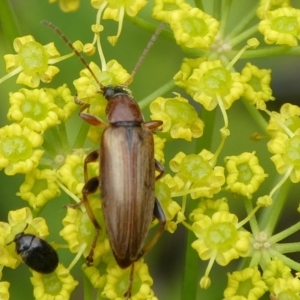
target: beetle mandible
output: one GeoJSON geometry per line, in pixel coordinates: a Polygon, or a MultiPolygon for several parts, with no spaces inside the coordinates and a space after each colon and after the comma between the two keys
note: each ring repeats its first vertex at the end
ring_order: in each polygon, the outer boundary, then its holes
{"type": "MultiPolygon", "coordinates": [[[[162,121],[154,121],[146,122],[138,105],[127,86],[102,85],[83,57],[73,46],[64,34],[54,25],[46,21],[42,21],[43,24],[57,32],[81,60],[100,87],[100,91],[107,101],[106,114],[109,123],[102,134],[101,143],[101,150],[94,151],[87,155],[84,164],[84,170],[85,184],[82,191],[84,205],[91,220],[95,226],[96,232],[87,261],[88,266],[93,264],[93,251],[101,228],[95,217],[87,199],[88,195],[94,193],[100,186],[103,214],[108,237],[117,264],[122,268],[131,267],[128,290],[124,293],[127,300],[131,297],[131,293],[134,269],[134,263],[152,248],[164,230],[166,219],[162,208],[155,195],[155,181],[163,176],[164,168],[154,157],[154,147],[153,132],[162,125],[162,121]],[[145,241],[153,216],[159,220],[160,226],[153,238],[145,245],[145,241]],[[100,176],[88,179],[87,164],[100,160],[100,176]],[[160,173],[155,177],[155,171],[160,173]]],[[[99,118],[86,112],[90,105],[83,103],[75,97],[75,102],[82,105],[79,114],[84,121],[93,126],[103,126],[104,122],[99,118]]],[[[142,55],[138,63],[143,59],[156,39],[154,35],[142,55]]],[[[162,26],[156,33],[156,37],[161,30],[162,26]]],[[[137,65],[132,75],[136,72],[137,65]]]]}

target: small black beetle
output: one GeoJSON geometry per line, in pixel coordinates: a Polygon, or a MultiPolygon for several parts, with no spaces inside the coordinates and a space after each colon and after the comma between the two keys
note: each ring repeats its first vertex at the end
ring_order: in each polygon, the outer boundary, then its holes
{"type": "Polygon", "coordinates": [[[32,234],[27,234],[23,232],[17,234],[12,242],[15,242],[16,246],[15,247],[16,252],[27,265],[33,270],[42,274],[48,274],[53,272],[57,268],[59,260],[58,261],[58,256],[56,252],[51,245],[42,239],[32,234]]]}

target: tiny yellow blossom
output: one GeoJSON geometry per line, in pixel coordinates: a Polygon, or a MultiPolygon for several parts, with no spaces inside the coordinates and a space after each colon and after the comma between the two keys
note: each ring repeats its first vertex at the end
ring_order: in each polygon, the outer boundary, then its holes
{"type": "MultiPolygon", "coordinates": [[[[57,176],[66,187],[74,194],[81,197],[82,193],[82,189],[84,185],[84,162],[86,155],[82,153],[75,153],[67,156],[64,163],[57,172],[57,176]]],[[[99,161],[94,163],[89,163],[88,166],[89,174],[89,178],[96,176],[99,166],[99,161]]]]}
{"type": "Polygon", "coordinates": [[[46,93],[51,95],[53,99],[56,106],[52,109],[57,115],[59,120],[64,122],[67,121],[78,107],[78,106],[74,101],[74,97],[69,89],[66,84],[65,84],[55,89],[48,88],[44,89],[46,93]]]}
{"type": "Polygon", "coordinates": [[[298,45],[298,40],[300,37],[300,10],[290,7],[285,7],[274,10],[267,12],[265,18],[259,23],[258,30],[264,35],[264,39],[267,44],[275,44],[287,45],[293,47],[298,45]]]}
{"type": "Polygon", "coordinates": [[[261,19],[265,18],[266,15],[268,11],[272,11],[278,9],[278,8],[287,7],[291,6],[290,0],[260,0],[259,6],[257,10],[257,16],[261,19]]]}
{"type": "Polygon", "coordinates": [[[6,64],[6,68],[7,72],[14,74],[16,72],[20,73],[16,83],[23,84],[33,88],[37,87],[41,81],[46,82],[50,82],[55,75],[59,72],[59,68],[52,66],[48,66],[56,61],[54,59],[60,56],[53,43],[48,44],[44,46],[34,40],[33,36],[23,36],[25,37],[16,38],[13,43],[14,49],[18,54],[14,55],[10,54],[5,55],[4,57],[6,64]]]}
{"type": "Polygon", "coordinates": [[[270,77],[271,70],[263,69],[259,69],[255,66],[250,63],[247,63],[245,68],[241,72],[241,81],[243,82],[245,90],[243,96],[245,98],[253,104],[255,104],[259,100],[267,101],[276,99],[272,95],[272,89],[270,88],[271,76],[270,77]]]}
{"type": "Polygon", "coordinates": [[[32,284],[34,288],[33,292],[35,299],[42,299],[49,300],[62,299],[69,300],[72,292],[78,284],[78,282],[74,280],[68,269],[61,264],[59,264],[57,268],[53,273],[47,274],[42,274],[32,271],[32,276],[30,279],[32,284]]]}
{"type": "Polygon", "coordinates": [[[190,220],[194,222],[195,222],[202,218],[202,215],[206,215],[211,218],[213,214],[219,211],[229,211],[229,207],[226,198],[220,198],[222,199],[215,200],[209,199],[205,199],[201,200],[196,209],[194,209],[190,215],[190,220]]]}
{"type": "Polygon", "coordinates": [[[198,155],[194,154],[189,155],[185,155],[183,152],[179,152],[174,158],[170,160],[170,167],[172,171],[178,173],[174,176],[179,178],[180,180],[187,183],[189,182],[189,188],[183,187],[183,189],[174,193],[180,195],[180,193],[190,193],[192,199],[196,199],[202,197],[212,198],[214,194],[218,193],[221,189],[221,186],[225,183],[224,169],[223,167],[215,166],[211,165],[211,161],[214,159],[214,155],[210,152],[206,150],[202,150],[198,155]]]}
{"type": "MultiPolygon", "coordinates": [[[[89,217],[82,204],[82,210],[72,208],[68,208],[67,213],[63,221],[64,228],[59,233],[67,242],[72,253],[82,252],[85,257],[87,257],[91,249],[91,246],[96,233],[95,228],[89,217]]],[[[106,234],[105,230],[101,230],[97,240],[96,246],[94,250],[94,255],[93,259],[97,260],[99,256],[106,252],[107,250],[106,234]]],[[[93,213],[98,222],[102,228],[105,228],[103,218],[101,211],[101,203],[98,197],[89,197],[89,203],[92,208],[93,213]]]]}
{"type": "Polygon", "coordinates": [[[152,12],[152,17],[157,20],[159,21],[166,22],[170,20],[170,16],[172,12],[178,10],[183,11],[187,11],[192,8],[189,4],[184,1],[186,0],[155,0],[152,12]]]}
{"type": "Polygon", "coordinates": [[[270,118],[267,128],[268,133],[272,135],[272,137],[275,137],[278,132],[286,133],[285,129],[283,125],[287,127],[291,132],[295,133],[299,131],[300,129],[300,107],[296,105],[293,105],[289,103],[284,103],[280,109],[280,113],[278,113],[274,111],[272,113],[272,118],[270,118]]]}
{"type": "Polygon", "coordinates": [[[39,209],[45,205],[49,200],[54,198],[60,195],[60,190],[58,184],[56,183],[57,179],[57,176],[55,171],[48,169],[38,170],[40,169],[35,169],[25,175],[25,179],[20,187],[20,191],[16,195],[20,196],[23,200],[28,201],[29,205],[35,209],[39,209]]]}
{"type": "Polygon", "coordinates": [[[207,49],[211,46],[214,41],[219,29],[219,22],[215,19],[209,15],[197,8],[191,8],[187,10],[174,10],[170,12],[167,20],[164,20],[169,23],[171,28],[173,31],[176,42],[180,45],[183,45],[189,48],[196,48],[207,49]]]}
{"type": "Polygon", "coordinates": [[[274,292],[274,286],[276,279],[280,278],[285,279],[292,278],[293,276],[289,267],[284,264],[284,262],[276,258],[272,260],[271,260],[264,271],[262,277],[264,281],[267,285],[269,289],[273,294],[274,292]]]}
{"type": "Polygon", "coordinates": [[[159,120],[163,121],[162,132],[170,131],[170,134],[173,139],[180,138],[190,141],[193,138],[197,138],[203,135],[204,123],[199,117],[194,107],[188,103],[188,100],[178,95],[177,97],[173,98],[167,98],[160,97],[153,101],[150,106],[150,111],[152,112],[151,119],[154,120],[159,120]]]}
{"type": "Polygon", "coordinates": [[[296,183],[300,181],[300,133],[290,138],[288,135],[280,132],[279,131],[275,138],[274,138],[268,142],[268,150],[275,155],[270,158],[274,163],[279,174],[283,174],[287,172],[291,167],[292,169],[290,174],[290,178],[293,183],[296,183]]]}
{"type": "Polygon", "coordinates": [[[172,200],[171,195],[171,191],[163,179],[156,183],[155,192],[160,204],[163,208],[165,215],[167,223],[166,222],[165,230],[167,230],[172,233],[176,230],[176,225],[172,221],[177,214],[181,209],[180,205],[176,202],[172,200]]]}
{"type": "MultiPolygon", "coordinates": [[[[91,62],[89,65],[95,75],[100,83],[104,85],[121,85],[127,82],[130,76],[116,60],[112,60],[107,63],[105,72],[100,69],[95,63],[91,62]]],[[[92,75],[88,69],[83,69],[80,73],[80,78],[73,81],[75,87],[77,91],[77,95],[79,99],[87,103],[91,103],[91,98],[95,97],[99,91],[99,86],[92,75]]]]}
{"type": "Polygon", "coordinates": [[[23,127],[25,126],[32,130],[36,132],[42,133],[49,128],[54,126],[60,123],[57,115],[55,111],[56,107],[52,97],[42,89],[36,89],[32,90],[24,89],[20,89],[19,92],[14,93],[10,93],[10,97],[9,101],[11,106],[8,112],[7,116],[9,120],[14,121],[18,123],[23,127]]]}
{"type": "Polygon", "coordinates": [[[241,271],[237,271],[232,273],[228,273],[228,285],[224,292],[224,300],[244,300],[249,299],[256,300],[261,299],[262,296],[268,289],[261,277],[261,275],[257,267],[252,268],[246,268],[241,271]]]}
{"type": "Polygon", "coordinates": [[[257,190],[268,175],[264,173],[263,168],[259,164],[258,158],[255,156],[255,152],[251,153],[245,152],[238,156],[231,156],[225,158],[226,163],[226,167],[228,174],[226,180],[227,185],[226,189],[234,193],[240,194],[247,197],[249,199],[251,199],[254,192],[258,191],[257,190]]]}
{"type": "Polygon", "coordinates": [[[198,239],[192,243],[192,247],[197,251],[202,260],[207,260],[213,258],[216,262],[222,266],[227,265],[231,260],[246,256],[250,248],[250,232],[243,230],[239,230],[238,225],[238,220],[236,216],[226,211],[220,211],[213,214],[211,218],[203,214],[202,217],[192,225],[194,232],[198,239]]]}
{"type": "Polygon", "coordinates": [[[194,100],[202,104],[207,110],[212,111],[219,104],[219,96],[225,109],[229,109],[234,101],[238,100],[244,92],[244,88],[239,73],[234,72],[234,73],[228,71],[219,60],[213,61],[189,60],[185,59],[180,70],[174,77],[175,83],[186,90],[186,92],[192,96],[194,100]]]}
{"type": "Polygon", "coordinates": [[[5,168],[5,173],[8,175],[14,175],[17,173],[28,173],[38,165],[40,159],[44,152],[43,150],[35,149],[42,145],[43,141],[43,137],[39,134],[31,130],[26,127],[22,127],[17,124],[12,124],[0,128],[0,169],[5,168]]]}
{"type": "MultiPolygon", "coordinates": [[[[126,293],[129,282],[128,282],[130,271],[130,267],[124,270],[117,266],[116,263],[108,265],[107,272],[107,279],[106,284],[102,293],[101,292],[102,297],[109,299],[123,299],[125,293],[126,293]]],[[[130,299],[133,300],[149,300],[147,299],[153,300],[155,299],[153,290],[151,288],[153,281],[149,274],[147,265],[143,262],[143,258],[134,264],[134,275],[133,286],[130,299]]]]}
{"type": "Polygon", "coordinates": [[[0,299],[3,300],[9,300],[10,296],[9,291],[10,283],[6,281],[0,281],[0,299]]]}

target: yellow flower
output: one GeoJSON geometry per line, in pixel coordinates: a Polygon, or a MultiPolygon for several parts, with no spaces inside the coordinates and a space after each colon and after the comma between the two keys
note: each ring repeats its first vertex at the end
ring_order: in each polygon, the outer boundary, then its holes
{"type": "MultiPolygon", "coordinates": [[[[101,71],[101,70],[95,63],[91,62],[89,65],[93,72],[96,76],[99,81],[104,85],[121,85],[125,83],[130,77],[130,76],[116,60],[112,60],[107,63],[106,70],[101,71]]],[[[80,78],[73,81],[74,84],[77,91],[77,95],[79,99],[90,104],[94,99],[89,99],[96,96],[99,91],[99,85],[91,74],[89,70],[83,69],[80,73],[80,78]]]]}
{"type": "MultiPolygon", "coordinates": [[[[126,293],[129,282],[130,267],[124,270],[115,264],[117,263],[113,263],[108,266],[107,271],[107,279],[106,284],[102,293],[101,292],[102,297],[109,299],[124,299],[124,293],[126,293]]],[[[134,274],[133,285],[130,299],[133,300],[143,300],[141,299],[154,300],[158,298],[154,297],[154,293],[151,288],[153,281],[149,274],[147,265],[146,265],[141,258],[140,260],[134,263],[134,274]]]]}
{"type": "Polygon", "coordinates": [[[208,49],[213,43],[218,32],[219,28],[219,22],[215,19],[209,15],[197,8],[191,8],[187,10],[175,10],[169,13],[169,17],[165,21],[169,23],[174,35],[177,44],[182,45],[189,48],[195,48],[208,49]]]}
{"type": "Polygon", "coordinates": [[[291,0],[260,0],[259,6],[257,10],[257,16],[261,19],[265,18],[266,15],[268,11],[272,11],[282,7],[287,7],[291,6],[290,1],[291,0]]]}
{"type": "Polygon", "coordinates": [[[224,292],[224,300],[236,300],[241,299],[239,300],[245,299],[244,300],[248,299],[255,300],[261,299],[262,296],[268,289],[261,277],[261,275],[256,266],[252,268],[246,268],[241,271],[237,271],[232,273],[228,273],[228,285],[224,292]]]}
{"type": "Polygon", "coordinates": [[[272,112],[272,118],[270,118],[267,128],[268,133],[272,135],[272,137],[275,137],[278,132],[284,133],[286,132],[283,127],[283,125],[287,127],[292,133],[295,133],[299,131],[300,127],[300,107],[296,105],[293,105],[289,103],[284,103],[280,109],[280,113],[275,112],[272,112]]]}
{"type": "Polygon", "coordinates": [[[257,191],[261,184],[265,179],[268,175],[264,173],[263,168],[259,164],[258,159],[255,155],[255,152],[249,153],[250,152],[245,152],[238,156],[231,156],[225,158],[226,166],[228,173],[226,180],[227,185],[226,189],[234,193],[240,194],[247,197],[248,199],[252,198],[253,193],[257,191]]]}
{"type": "Polygon", "coordinates": [[[3,300],[9,300],[10,297],[9,290],[10,283],[6,281],[0,281],[0,299],[3,300]]]}
{"type": "Polygon", "coordinates": [[[198,155],[194,154],[186,155],[180,151],[170,162],[170,167],[172,171],[178,173],[174,176],[174,180],[177,181],[176,177],[186,183],[181,185],[183,188],[179,190],[172,194],[172,196],[179,196],[190,192],[192,199],[196,199],[202,197],[212,198],[214,194],[218,193],[225,181],[224,168],[222,167],[211,165],[211,163],[214,159],[214,155],[210,152],[206,150],[202,150],[198,155]]]}
{"type": "Polygon", "coordinates": [[[40,169],[35,169],[26,174],[24,181],[20,187],[20,191],[16,194],[21,197],[23,200],[28,201],[29,205],[35,209],[39,209],[45,205],[49,200],[54,198],[60,195],[60,190],[58,184],[56,183],[57,177],[55,171],[48,169],[38,170],[40,169]]]}
{"type": "Polygon", "coordinates": [[[74,280],[68,269],[61,264],[59,264],[57,268],[53,273],[49,274],[42,274],[32,271],[32,276],[30,279],[32,284],[34,288],[33,292],[35,299],[48,300],[53,300],[60,299],[65,300],[69,300],[72,292],[78,284],[78,282],[74,280]]]}
{"type": "Polygon", "coordinates": [[[32,88],[38,87],[40,80],[47,83],[51,81],[54,76],[59,72],[59,68],[52,66],[48,65],[56,62],[56,58],[60,56],[53,43],[48,44],[44,46],[34,40],[33,36],[23,36],[25,37],[16,38],[13,43],[14,49],[18,54],[14,55],[10,54],[5,55],[4,57],[6,64],[6,70],[13,75],[19,73],[20,73],[17,80],[17,83],[26,85],[32,88]]]}
{"type": "Polygon", "coordinates": [[[55,111],[56,107],[54,103],[53,98],[43,89],[38,89],[30,90],[26,89],[22,89],[15,93],[10,93],[10,108],[8,112],[7,116],[9,120],[14,121],[18,123],[23,127],[25,126],[32,130],[36,132],[42,133],[49,128],[54,126],[60,123],[57,115],[55,111]]]}
{"type": "MultiPolygon", "coordinates": [[[[61,181],[68,189],[70,191],[77,196],[81,197],[82,193],[82,189],[84,185],[84,162],[86,155],[83,153],[75,153],[67,156],[64,163],[57,172],[57,176],[61,181]]],[[[94,163],[89,163],[88,168],[90,177],[94,177],[97,173],[99,168],[99,161],[94,163]]]]}
{"type": "Polygon", "coordinates": [[[290,137],[286,134],[279,132],[273,139],[268,142],[268,150],[274,154],[271,158],[275,165],[278,173],[281,174],[285,173],[290,170],[290,178],[292,182],[296,183],[300,181],[300,132],[292,137],[290,137]]]}
{"type": "Polygon", "coordinates": [[[264,20],[259,23],[258,30],[264,35],[264,39],[267,44],[275,44],[288,45],[293,47],[298,45],[298,40],[300,37],[300,10],[290,7],[283,7],[267,13],[264,20]]]}
{"type": "Polygon", "coordinates": [[[204,215],[197,221],[192,224],[193,230],[198,239],[192,243],[192,248],[196,249],[199,255],[202,260],[214,259],[219,264],[223,266],[227,265],[231,260],[246,256],[250,248],[250,233],[244,230],[239,230],[238,219],[235,215],[225,211],[219,211],[214,213],[211,218],[205,215],[204,215]]]}
{"type": "Polygon", "coordinates": [[[203,215],[207,215],[208,217],[212,217],[213,214],[219,211],[224,211],[229,212],[229,207],[226,198],[220,198],[222,199],[215,200],[209,199],[205,199],[201,200],[196,209],[194,209],[190,215],[190,219],[194,222],[195,222],[201,219],[203,215]]]}
{"type": "Polygon", "coordinates": [[[240,74],[229,72],[222,64],[219,60],[213,61],[203,61],[203,59],[198,60],[185,59],[181,67],[181,69],[174,77],[175,83],[186,90],[186,92],[192,96],[194,100],[202,104],[207,110],[211,111],[218,105],[223,105],[225,109],[229,109],[234,101],[238,100],[244,92],[244,88],[240,78],[240,74]]]}
{"type": "Polygon", "coordinates": [[[269,289],[273,294],[274,292],[274,285],[277,279],[281,278],[284,279],[292,278],[293,276],[289,267],[284,264],[284,262],[276,258],[272,260],[271,260],[264,271],[262,277],[264,281],[267,285],[269,289]]]}
{"type": "Polygon", "coordinates": [[[36,168],[39,163],[39,161],[44,152],[43,150],[35,149],[42,145],[43,141],[43,137],[39,134],[25,127],[22,128],[19,124],[12,124],[0,128],[0,169],[5,168],[5,173],[8,175],[14,175],[17,173],[27,173],[36,168]]]}
{"type": "Polygon", "coordinates": [[[171,13],[176,10],[187,11],[192,8],[189,4],[184,1],[186,0],[155,0],[152,12],[152,17],[158,21],[167,22],[170,18],[171,13]]]}
{"type": "MultiPolygon", "coordinates": [[[[68,244],[69,248],[72,253],[76,253],[80,252],[86,257],[88,256],[91,249],[91,246],[96,233],[95,228],[88,215],[83,205],[81,205],[81,210],[72,208],[68,208],[67,213],[63,221],[64,228],[59,233],[68,244]]],[[[105,230],[101,230],[97,240],[96,246],[94,250],[94,254],[93,258],[95,262],[103,253],[107,252],[108,245],[106,241],[106,234],[105,230]]],[[[101,228],[105,228],[103,218],[101,211],[101,203],[99,197],[89,197],[89,203],[92,208],[93,213],[101,227],[101,228]]],[[[93,265],[97,265],[96,261],[93,265]]]]}
{"type": "Polygon", "coordinates": [[[189,141],[193,138],[197,138],[202,136],[204,127],[203,121],[199,118],[197,113],[194,107],[188,103],[188,100],[178,95],[177,97],[173,98],[167,98],[160,97],[153,101],[150,106],[150,111],[152,112],[151,119],[154,120],[159,120],[163,121],[162,132],[170,131],[170,134],[173,139],[181,138],[189,141]]]}
{"type": "Polygon", "coordinates": [[[243,96],[245,98],[253,104],[255,104],[258,100],[267,101],[276,99],[272,95],[272,89],[270,88],[271,76],[270,77],[271,70],[263,69],[259,69],[255,66],[250,63],[247,63],[245,68],[241,72],[241,81],[244,85],[245,90],[243,96]]]}
{"type": "Polygon", "coordinates": [[[66,84],[65,84],[55,89],[48,88],[44,89],[46,93],[51,95],[53,98],[54,102],[56,105],[53,109],[57,115],[59,120],[64,122],[67,121],[74,112],[78,107],[78,106],[74,101],[74,97],[71,92],[69,88],[67,88],[66,84]]]}

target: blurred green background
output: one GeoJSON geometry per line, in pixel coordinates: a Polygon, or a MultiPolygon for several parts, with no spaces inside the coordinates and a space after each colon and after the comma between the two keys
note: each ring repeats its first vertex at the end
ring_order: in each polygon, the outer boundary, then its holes
{"type": "MultiPolygon", "coordinates": [[[[13,53],[12,42],[14,37],[31,34],[38,41],[45,44],[53,41],[61,54],[70,53],[69,49],[55,33],[40,24],[40,20],[48,20],[60,28],[71,41],[79,39],[85,43],[92,41],[93,37],[90,27],[95,22],[96,10],[91,7],[89,1],[82,0],[78,11],[66,14],[61,11],[57,3],[50,4],[45,0],[0,0],[1,19],[0,30],[0,54],[13,53]],[[6,14],[14,14],[16,27],[6,28],[3,21],[6,14]]],[[[154,292],[160,300],[173,300],[186,299],[181,294],[181,283],[184,269],[185,229],[181,225],[173,235],[166,232],[156,246],[146,256],[151,275],[154,279],[154,292]]],[[[169,81],[179,69],[184,54],[178,46],[164,35],[161,35],[142,65],[130,87],[137,101],[149,95],[169,81]]],[[[229,113],[231,135],[227,140],[223,155],[237,155],[244,151],[256,151],[262,166],[271,174],[262,186],[261,194],[269,192],[269,187],[277,179],[275,167],[270,161],[266,148],[267,141],[256,142],[250,141],[250,134],[262,131],[254,124],[241,103],[235,103],[229,113]]],[[[277,102],[268,104],[268,108],[278,110],[282,103],[287,102],[299,104],[300,86],[299,81],[300,57],[279,57],[254,59],[250,61],[262,68],[272,68],[272,86],[277,102]]],[[[112,47],[104,37],[115,34],[117,30],[117,23],[109,20],[102,22],[105,27],[102,45],[107,60],[117,59],[130,73],[153,33],[145,31],[125,18],[123,26],[123,32],[116,46],[112,47]]],[[[23,174],[8,178],[2,170],[0,174],[1,195],[0,200],[0,221],[7,222],[7,212],[28,205],[16,196],[18,189],[24,178],[23,174]]],[[[4,269],[2,280],[12,281],[10,291],[12,300],[33,299],[32,288],[29,278],[30,273],[26,265],[22,264],[17,270],[4,269]]],[[[47,241],[63,242],[58,234],[62,227],[61,221],[65,214],[64,205],[69,201],[63,193],[60,198],[50,201],[40,215],[48,220],[51,234],[47,241]]],[[[237,268],[238,262],[233,261],[226,268],[214,265],[211,275],[213,279],[211,288],[207,290],[199,290],[197,299],[221,299],[227,280],[226,272],[231,272],[237,268]]],[[[61,71],[47,87],[56,87],[66,82],[75,94],[72,82],[78,75],[84,65],[74,57],[59,64],[61,71]]],[[[280,227],[285,228],[297,221],[300,217],[296,210],[299,202],[300,189],[298,184],[293,186],[289,199],[289,203],[282,217],[280,227]]],[[[21,87],[15,84],[16,76],[0,85],[0,127],[8,124],[6,117],[8,106],[8,93],[17,91],[21,87]]],[[[236,0],[228,21],[229,32],[252,6],[257,5],[258,1],[236,0]]],[[[166,157],[169,159],[180,150],[191,152],[195,149],[193,143],[180,142],[166,146],[166,157]]],[[[242,203],[232,197],[229,201],[231,211],[239,214],[241,220],[246,215],[242,203]]],[[[213,152],[220,141],[219,128],[224,124],[218,110],[216,117],[216,126],[212,148],[213,152]]],[[[70,120],[69,135],[74,138],[82,121],[79,117],[75,116],[70,120]]],[[[156,26],[159,24],[150,18],[153,0],[138,15],[156,26]]],[[[67,254],[65,250],[57,250],[61,259],[67,265],[74,258],[67,254]]],[[[83,299],[82,283],[73,294],[71,300],[83,299]]],[[[199,262],[198,267],[200,281],[208,262],[199,262]]],[[[4,61],[0,59],[0,77],[6,75],[4,61]]],[[[73,275],[77,280],[82,281],[80,270],[75,268],[73,275]]],[[[85,59],[99,63],[97,55],[85,59]]],[[[237,65],[238,70],[244,67],[246,61],[240,61],[237,65]]],[[[212,0],[205,1],[209,14],[212,0]]],[[[299,1],[291,1],[295,6],[300,7],[299,1]]],[[[149,115],[148,108],[145,112],[146,121],[149,115]]],[[[292,257],[300,261],[300,255],[292,257]]],[[[175,91],[185,94],[180,89],[175,91]]],[[[46,87],[44,83],[39,87],[46,87]]]]}

